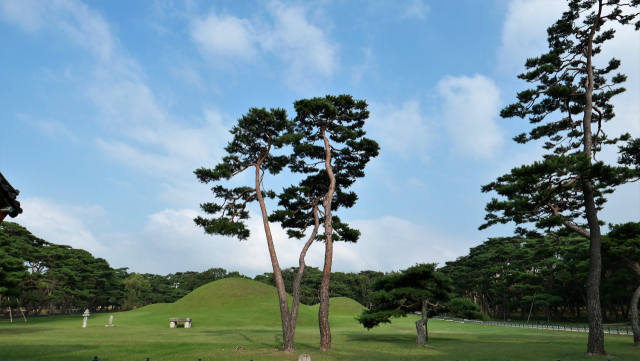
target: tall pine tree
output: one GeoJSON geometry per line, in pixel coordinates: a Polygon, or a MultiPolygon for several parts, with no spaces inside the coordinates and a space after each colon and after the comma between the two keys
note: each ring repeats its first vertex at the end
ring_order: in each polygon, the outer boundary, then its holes
{"type": "Polygon", "coordinates": [[[331,335],[329,321],[329,288],[333,254],[333,239],[355,241],[359,236],[359,232],[350,228],[331,213],[342,207],[351,207],[357,199],[357,195],[346,190],[359,178],[364,177],[364,168],[370,160],[378,155],[379,147],[376,141],[363,137],[367,134],[363,129],[366,120],[369,116],[366,101],[353,99],[349,94],[336,96],[328,95],[324,97],[299,100],[293,103],[297,114],[294,120],[296,134],[304,136],[295,145],[290,168],[294,172],[315,175],[310,178],[322,197],[322,209],[324,221],[325,258],[320,292],[319,322],[321,351],[331,350],[331,335]]]}
{"type": "MultiPolygon", "coordinates": [[[[632,172],[629,168],[607,165],[597,159],[603,146],[630,139],[628,134],[617,138],[608,137],[604,124],[614,118],[612,98],[626,90],[618,85],[627,79],[621,74],[609,75],[621,65],[615,58],[606,63],[593,62],[604,43],[614,38],[615,31],[604,25],[609,23],[630,24],[638,14],[628,12],[640,5],[640,0],[625,2],[618,0],[569,0],[568,9],[557,22],[548,29],[549,52],[526,61],[527,72],[518,77],[536,86],[517,94],[518,101],[501,110],[501,117],[527,117],[535,126],[528,134],[524,133],[513,139],[519,143],[546,138],[544,148],[549,151],[542,161],[516,168],[490,184],[482,187],[483,192],[495,191],[507,200],[494,199],[485,207],[488,213],[482,229],[497,223],[513,222],[517,224],[534,223],[537,227],[551,232],[558,227],[566,227],[590,240],[590,265],[587,287],[589,330],[587,353],[591,355],[606,355],[599,292],[601,272],[601,234],[598,213],[606,202],[605,195],[614,191],[615,187],[629,180],[632,172]]],[[[640,21],[634,27],[640,29],[640,21]]]]}
{"type": "Polygon", "coordinates": [[[268,249],[275,277],[282,323],[283,343],[285,353],[295,351],[294,342],[294,334],[283,280],[274,245],[264,198],[275,198],[275,192],[264,188],[264,173],[278,174],[287,164],[290,157],[285,155],[277,156],[273,154],[273,150],[279,149],[296,137],[291,132],[291,123],[287,118],[286,110],[281,109],[251,108],[230,131],[234,138],[225,149],[228,154],[214,169],[200,168],[194,172],[202,183],[220,182],[223,178],[227,180],[251,168],[255,171],[254,185],[228,188],[218,184],[211,189],[216,197],[222,200],[221,204],[211,202],[200,204],[205,213],[210,214],[212,218],[197,217],[194,221],[209,234],[231,236],[236,237],[240,240],[246,240],[251,233],[244,222],[250,217],[246,205],[257,200],[260,206],[268,249]]]}

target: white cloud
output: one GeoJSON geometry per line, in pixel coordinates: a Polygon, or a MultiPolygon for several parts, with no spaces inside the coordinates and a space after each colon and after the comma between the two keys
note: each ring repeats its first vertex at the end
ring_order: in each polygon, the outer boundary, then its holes
{"type": "Polygon", "coordinates": [[[555,23],[567,9],[567,2],[559,1],[537,0],[513,0],[508,5],[507,17],[503,26],[502,35],[502,44],[498,51],[498,66],[501,71],[509,74],[524,71],[524,64],[527,58],[536,57],[548,50],[547,36],[546,29],[555,23]]]}
{"type": "Polygon", "coordinates": [[[229,15],[219,15],[212,11],[205,19],[195,18],[191,25],[192,30],[191,35],[203,56],[218,65],[229,65],[232,60],[251,61],[271,55],[286,65],[285,82],[291,88],[304,89],[319,77],[328,78],[334,74],[339,65],[338,45],[328,39],[324,31],[308,22],[306,10],[302,7],[286,5],[274,0],[267,8],[272,24],[254,24],[250,21],[229,15]]]}
{"type": "Polygon", "coordinates": [[[425,188],[425,183],[420,180],[414,177],[412,177],[407,181],[406,185],[410,188],[414,190],[421,189],[425,188]]]}
{"type": "Polygon", "coordinates": [[[406,18],[415,18],[421,20],[425,20],[430,8],[427,4],[425,4],[423,0],[410,0],[403,4],[398,5],[402,8],[401,17],[406,18]]]}
{"type": "Polygon", "coordinates": [[[371,126],[376,135],[375,139],[379,139],[382,148],[393,151],[406,158],[411,158],[417,154],[421,158],[425,161],[429,159],[426,152],[431,136],[427,118],[421,114],[420,103],[417,99],[413,99],[403,102],[401,109],[392,104],[386,105],[373,104],[370,106],[371,112],[371,126]]]}
{"type": "Polygon", "coordinates": [[[246,19],[241,19],[228,15],[217,16],[213,11],[204,19],[194,19],[191,25],[191,36],[201,52],[207,54],[209,59],[239,59],[249,61],[254,60],[257,55],[256,40],[256,34],[250,22],[246,19]]]}
{"type": "Polygon", "coordinates": [[[484,76],[477,74],[470,78],[465,76],[454,77],[449,75],[438,82],[437,90],[442,100],[442,119],[453,143],[456,152],[463,155],[478,159],[485,158],[491,158],[501,149],[503,142],[503,131],[495,122],[500,110],[500,90],[492,80],[484,76]]]}
{"type": "Polygon", "coordinates": [[[199,89],[204,89],[204,83],[200,75],[196,70],[189,66],[183,66],[181,67],[172,67],[169,69],[172,75],[177,79],[186,83],[187,84],[192,85],[199,89]]]}
{"type": "Polygon", "coordinates": [[[352,271],[369,270],[376,270],[387,271],[403,269],[416,263],[438,263],[442,266],[446,261],[455,260],[457,256],[464,254],[468,251],[468,240],[441,231],[430,227],[415,224],[409,221],[391,216],[384,216],[379,219],[371,220],[357,220],[348,223],[353,227],[360,230],[362,235],[357,244],[336,243],[334,254],[334,264],[336,269],[352,271]]]}
{"type": "Polygon", "coordinates": [[[2,10],[2,17],[7,21],[15,24],[24,30],[33,32],[40,29],[44,25],[44,21],[43,17],[44,9],[40,6],[42,2],[35,0],[0,0],[0,6],[2,10]]]}
{"type": "Polygon", "coordinates": [[[338,67],[338,46],[327,39],[325,33],[319,28],[309,23],[304,8],[287,6],[279,2],[271,2],[270,11],[274,19],[274,26],[271,32],[260,39],[262,47],[287,63],[289,67],[287,75],[288,86],[299,87],[301,83],[308,83],[308,72],[311,71],[324,77],[330,77],[338,67]]]}
{"type": "MultiPolygon", "coordinates": [[[[13,21],[23,24],[23,28],[52,32],[56,35],[61,35],[75,45],[86,49],[96,61],[87,76],[79,77],[80,92],[90,100],[98,111],[94,119],[104,131],[94,142],[95,146],[104,153],[107,158],[113,159],[129,167],[163,178],[168,182],[181,183],[180,179],[191,176],[191,171],[201,166],[215,163],[219,157],[222,147],[228,139],[228,131],[222,124],[225,117],[213,109],[204,109],[202,117],[187,120],[178,118],[169,112],[170,100],[159,97],[145,81],[146,75],[137,62],[127,54],[105,20],[97,13],[84,4],[76,1],[58,0],[29,3],[31,7],[18,9],[10,6],[11,14],[16,14],[13,21]],[[30,19],[39,19],[35,27],[30,19]],[[48,16],[37,17],[42,13],[48,16]]],[[[53,123],[39,123],[40,128],[51,135],[71,137],[71,133],[53,123]]],[[[190,68],[183,68],[173,71],[188,81],[197,84],[203,83],[197,73],[190,68]]]]}
{"type": "Polygon", "coordinates": [[[16,117],[27,124],[31,125],[50,138],[62,142],[70,142],[76,144],[80,142],[79,138],[64,125],[58,121],[45,119],[33,119],[29,114],[18,113],[16,117]]]}
{"type": "MultiPolygon", "coordinates": [[[[114,268],[129,267],[131,271],[165,274],[189,270],[201,271],[213,267],[221,267],[230,271],[236,270],[251,276],[272,271],[262,220],[256,207],[251,210],[253,217],[247,221],[252,236],[246,241],[239,241],[235,238],[207,235],[192,219],[203,213],[192,209],[168,209],[149,215],[145,224],[137,233],[113,233],[106,231],[108,215],[102,208],[96,205],[79,206],[64,204],[41,198],[28,198],[23,201],[25,212],[16,220],[35,235],[52,243],[68,245],[91,252],[96,257],[105,258],[114,268]]],[[[418,262],[437,262],[441,264],[467,251],[466,241],[441,231],[390,216],[385,216],[379,219],[350,221],[350,225],[363,232],[360,241],[354,245],[336,241],[334,248],[334,271],[358,271],[366,269],[387,271],[401,269],[418,262]],[[395,247],[388,247],[391,241],[395,247]]],[[[296,266],[304,240],[289,239],[278,224],[271,224],[274,241],[279,263],[282,268],[296,266]]],[[[311,266],[323,268],[324,244],[316,241],[311,247],[306,258],[306,263],[311,266]]]]}
{"type": "Polygon", "coordinates": [[[47,199],[35,197],[31,197],[21,201],[24,212],[15,220],[37,236],[55,244],[69,245],[75,248],[85,249],[98,257],[104,257],[107,253],[107,247],[99,242],[90,229],[92,224],[95,226],[97,221],[105,222],[107,218],[107,212],[98,205],[91,205],[81,206],[65,204],[59,204],[47,199]]]}
{"type": "Polygon", "coordinates": [[[352,66],[351,77],[352,82],[357,85],[360,84],[365,74],[370,73],[375,69],[375,64],[376,58],[373,54],[372,50],[369,48],[363,48],[364,58],[363,62],[357,65],[352,66]]]}
{"type": "Polygon", "coordinates": [[[191,175],[192,171],[199,167],[215,163],[222,151],[220,146],[229,140],[229,133],[222,123],[225,117],[213,108],[205,111],[203,124],[198,127],[158,121],[154,124],[137,127],[131,127],[128,137],[135,140],[139,145],[134,147],[125,142],[115,140],[109,141],[98,138],[94,142],[107,158],[113,159],[131,168],[154,175],[174,177],[178,176],[180,180],[182,175],[191,175]]]}

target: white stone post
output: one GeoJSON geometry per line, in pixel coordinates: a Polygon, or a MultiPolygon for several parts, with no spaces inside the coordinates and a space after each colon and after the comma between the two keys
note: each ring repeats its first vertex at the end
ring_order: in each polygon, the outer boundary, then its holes
{"type": "Polygon", "coordinates": [[[175,328],[177,327],[177,323],[173,321],[170,321],[170,328],[175,328]]]}
{"type": "Polygon", "coordinates": [[[89,311],[87,308],[83,314],[83,324],[82,328],[87,328],[87,320],[90,315],[89,311]]]}
{"type": "Polygon", "coordinates": [[[109,324],[104,327],[113,327],[113,315],[111,315],[109,320],[109,324]]]}

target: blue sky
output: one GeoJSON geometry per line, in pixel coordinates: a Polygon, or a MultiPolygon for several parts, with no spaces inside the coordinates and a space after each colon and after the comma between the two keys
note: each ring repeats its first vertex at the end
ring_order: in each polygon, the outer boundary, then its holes
{"type": "MultiPolygon", "coordinates": [[[[517,79],[526,59],[546,50],[546,30],[567,6],[561,0],[462,1],[214,1],[0,1],[0,115],[3,139],[0,148],[0,170],[18,190],[24,211],[16,220],[47,241],[85,249],[108,260],[113,267],[129,267],[132,271],[161,273],[222,267],[252,276],[271,270],[258,212],[249,220],[253,236],[246,242],[206,235],[191,222],[199,213],[199,203],[213,200],[208,186],[198,183],[192,170],[217,164],[229,139],[228,130],[250,107],[283,107],[293,116],[292,103],[301,98],[346,93],[368,101],[372,115],[365,129],[381,146],[381,155],[369,164],[366,177],[353,186],[360,198],[356,206],[339,214],[364,234],[358,244],[336,245],[334,271],[397,270],[419,262],[441,262],[454,259],[489,237],[511,235],[513,224],[478,232],[490,195],[480,193],[480,187],[517,166],[540,158],[540,144],[517,145],[510,138],[530,128],[526,121],[499,118],[499,110],[527,85],[517,79]]],[[[615,99],[617,118],[610,125],[609,134],[628,132],[640,136],[640,35],[630,29],[621,29],[599,60],[622,59],[621,72],[628,74],[627,92],[615,99]]],[[[630,184],[613,194],[600,218],[615,223],[640,220],[640,184],[630,184]]],[[[302,242],[287,239],[283,231],[275,229],[276,247],[282,268],[296,265],[302,242]]],[[[299,179],[286,173],[266,180],[267,187],[277,190],[299,179]]],[[[316,243],[309,252],[307,264],[322,267],[323,246],[316,243]]],[[[613,149],[602,155],[611,162],[617,158],[613,149]]]]}

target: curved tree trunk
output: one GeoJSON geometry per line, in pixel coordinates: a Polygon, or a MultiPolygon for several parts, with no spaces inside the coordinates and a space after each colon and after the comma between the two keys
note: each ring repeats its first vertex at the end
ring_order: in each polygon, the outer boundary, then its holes
{"type": "Polygon", "coordinates": [[[261,173],[260,162],[255,166],[256,170],[256,195],[260,205],[267,242],[275,279],[276,286],[278,294],[282,324],[283,342],[283,350],[286,352],[295,352],[294,341],[294,331],[291,325],[291,320],[284,283],[276,254],[267,214],[265,203],[261,193],[260,183],[261,173]]]}
{"type": "Polygon", "coordinates": [[[300,298],[300,288],[301,280],[303,276],[304,270],[306,266],[304,259],[309,248],[315,239],[318,230],[320,225],[319,220],[318,212],[317,203],[313,207],[314,216],[315,220],[315,225],[310,237],[304,246],[301,252],[299,260],[299,268],[295,278],[293,282],[292,289],[292,295],[293,299],[292,302],[291,321],[290,319],[292,329],[295,332],[299,308],[300,298]]]}
{"type": "Polygon", "coordinates": [[[335,176],[332,169],[331,162],[331,151],[329,141],[325,134],[324,128],[321,134],[324,140],[325,148],[325,166],[330,182],[329,188],[324,199],[323,204],[325,215],[325,220],[324,224],[325,232],[325,259],[321,284],[320,289],[320,302],[318,315],[319,321],[319,328],[321,337],[320,342],[320,351],[326,351],[331,350],[331,335],[329,321],[329,290],[330,276],[332,264],[333,248],[332,234],[333,236],[331,205],[336,183],[335,176]]]}
{"type": "Polygon", "coordinates": [[[427,327],[428,320],[427,316],[428,314],[428,310],[427,306],[428,300],[422,300],[422,315],[421,320],[416,321],[417,336],[416,343],[417,346],[424,346],[425,342],[428,341],[428,325],[427,327]]]}

